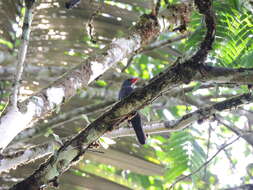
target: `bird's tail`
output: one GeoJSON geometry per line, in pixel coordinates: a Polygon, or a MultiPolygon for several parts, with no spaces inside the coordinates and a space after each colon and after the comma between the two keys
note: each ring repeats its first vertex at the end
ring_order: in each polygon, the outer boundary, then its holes
{"type": "Polygon", "coordinates": [[[140,114],[139,113],[135,113],[137,114],[130,120],[132,121],[130,121],[134,129],[138,140],[140,144],[143,144],[141,145],[145,144],[146,141],[146,137],[144,132],[142,128],[141,119],[140,114]]]}

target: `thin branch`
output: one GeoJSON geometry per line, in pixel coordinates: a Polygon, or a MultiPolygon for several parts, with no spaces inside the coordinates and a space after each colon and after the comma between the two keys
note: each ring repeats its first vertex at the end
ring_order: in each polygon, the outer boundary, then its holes
{"type": "MultiPolygon", "coordinates": [[[[228,150],[224,149],[223,151],[226,157],[230,164],[230,168],[232,172],[236,172],[234,170],[236,169],[236,165],[233,161],[230,154],[229,154],[228,150]]],[[[215,145],[218,149],[219,146],[216,144],[215,145]]]]}
{"type": "Polygon", "coordinates": [[[25,0],[25,7],[26,5],[24,20],[22,30],[21,43],[18,54],[18,62],[17,62],[15,78],[14,83],[13,92],[11,100],[11,105],[15,107],[17,106],[18,97],[20,85],[20,82],[24,67],[24,64],[27,52],[29,41],[30,36],[31,26],[33,15],[32,9],[34,2],[34,0],[25,0]]]}
{"type": "Polygon", "coordinates": [[[188,33],[181,35],[177,36],[174,38],[165,40],[157,41],[153,43],[149,46],[144,48],[143,51],[145,53],[153,50],[158,48],[162,48],[167,46],[172,43],[179,41],[188,37],[193,33],[189,32],[188,33]]]}
{"type": "Polygon", "coordinates": [[[95,11],[96,12],[93,12],[86,25],[86,27],[88,35],[89,36],[92,43],[96,43],[95,34],[95,30],[94,25],[93,23],[95,18],[99,16],[99,15],[102,10],[103,4],[102,5],[103,1],[102,3],[101,1],[99,5],[95,11]]]}
{"type": "Polygon", "coordinates": [[[123,72],[131,65],[133,59],[137,54],[142,53],[147,53],[156,49],[157,49],[161,48],[166,47],[168,48],[168,52],[174,56],[178,57],[182,56],[182,53],[175,49],[169,46],[169,44],[179,41],[186,38],[190,36],[191,33],[189,32],[183,35],[180,35],[174,38],[166,40],[157,41],[153,43],[149,46],[145,47],[141,50],[137,52],[136,52],[130,56],[125,67],[120,71],[123,72]]]}
{"type": "Polygon", "coordinates": [[[115,64],[150,42],[155,37],[159,35],[161,31],[157,18],[152,17],[149,15],[143,15],[140,20],[132,29],[127,37],[117,38],[113,40],[109,47],[105,47],[103,51],[86,59],[83,63],[75,67],[49,86],[34,94],[24,101],[19,103],[18,110],[9,110],[4,116],[0,118],[0,133],[5,137],[0,139],[0,150],[3,150],[18,133],[32,125],[32,121],[41,118],[51,112],[64,103],[74,95],[75,95],[78,89],[86,87],[94,80],[115,64]]]}
{"type": "MultiPolygon", "coordinates": [[[[221,111],[225,109],[231,109],[230,106],[237,107],[238,98],[242,98],[245,96],[243,95],[239,97],[234,97],[233,101],[229,100],[230,101],[226,100],[207,107],[203,108],[191,113],[184,115],[181,119],[169,121],[160,122],[156,122],[146,123],[143,127],[144,131],[149,134],[168,133],[181,130],[187,127],[193,123],[199,120],[207,119],[215,113],[221,111]],[[222,109],[215,109],[220,107],[222,109]],[[228,106],[228,102],[230,102],[229,104],[228,106]]],[[[27,162],[27,156],[22,152],[18,154],[15,154],[17,162],[12,162],[14,161],[7,159],[9,158],[2,157],[0,161],[0,174],[4,170],[9,170],[9,169],[17,167],[18,163],[27,162]]],[[[103,136],[111,138],[115,138],[131,136],[136,136],[133,128],[126,127],[122,127],[106,133],[103,136]]],[[[33,148],[30,152],[28,148],[26,151],[28,153],[32,152],[33,153],[28,155],[30,159],[35,160],[45,155],[51,154],[53,150],[48,148],[50,146],[43,145],[33,148]],[[46,147],[45,151],[42,151],[43,147],[46,147]],[[38,151],[41,154],[37,154],[38,151]]],[[[79,147],[72,147],[73,150],[79,147]]],[[[69,139],[73,137],[69,137],[65,139],[69,139]]],[[[243,99],[241,103],[245,102],[243,99]]]]}
{"type": "Polygon", "coordinates": [[[219,115],[215,115],[216,120],[227,128],[233,132],[237,135],[242,137],[245,141],[253,147],[253,132],[251,131],[245,131],[239,128],[230,122],[229,124],[229,121],[225,120],[220,116],[219,115]]]}
{"type": "Polygon", "coordinates": [[[131,55],[128,59],[126,66],[120,71],[123,72],[131,65],[131,64],[133,60],[133,59],[136,55],[137,54],[132,54],[134,55],[131,55]]]}
{"type": "MultiPolygon", "coordinates": [[[[210,144],[211,141],[212,127],[211,123],[209,123],[208,132],[207,147],[206,160],[206,162],[209,157],[210,148],[211,142],[210,144]]],[[[204,169],[204,179],[206,182],[207,178],[207,164],[206,167],[204,169]]]]}
{"type": "MultiPolygon", "coordinates": [[[[43,164],[30,176],[10,189],[14,190],[24,188],[27,190],[35,190],[42,186],[45,186],[51,183],[56,184],[57,178],[73,164],[80,160],[90,144],[97,140],[101,136],[105,133],[111,130],[129,118],[130,115],[134,112],[153,102],[156,98],[160,96],[162,92],[167,90],[168,87],[177,84],[182,84],[185,78],[186,73],[196,64],[191,63],[192,59],[190,59],[190,65],[188,60],[183,63],[177,62],[171,67],[167,69],[159,75],[150,80],[149,84],[140,89],[137,89],[131,94],[124,99],[115,104],[110,110],[106,112],[89,125],[71,140],[66,142],[56,153],[52,155],[50,159],[43,164]]],[[[208,50],[203,52],[199,58],[194,60],[201,64],[206,58],[209,48],[213,41],[206,38],[210,37],[208,33],[214,31],[215,26],[212,28],[208,27],[207,32],[205,40],[201,43],[203,48],[208,50]]],[[[214,23],[214,17],[206,15],[206,11],[202,13],[207,17],[206,21],[207,27],[210,23],[214,23]]],[[[227,108],[232,101],[228,101],[222,107],[216,106],[216,110],[227,108]]],[[[195,67],[191,76],[187,75],[190,81],[197,71],[195,67]]],[[[242,96],[247,100],[253,98],[250,94],[242,96]]],[[[242,103],[243,98],[238,101],[234,104],[242,103]]],[[[200,4],[198,9],[202,10],[202,4],[200,4]]],[[[146,15],[144,20],[148,19],[150,15],[146,15]]],[[[210,9],[210,6],[205,6],[205,9],[210,9]]],[[[195,54],[199,54],[199,50],[198,52],[195,54]]],[[[244,103],[248,101],[243,101],[244,103]]]]}
{"type": "Polygon", "coordinates": [[[117,101],[111,100],[110,102],[110,100],[103,103],[89,106],[84,106],[77,108],[65,113],[56,116],[50,120],[46,123],[39,124],[32,128],[29,128],[23,131],[18,135],[15,137],[14,142],[25,142],[28,140],[32,140],[30,139],[35,138],[45,133],[49,128],[52,129],[53,129],[64,123],[62,122],[65,122],[72,119],[74,117],[79,116],[83,114],[89,114],[87,115],[94,114],[94,112],[96,112],[109,106],[116,102],[117,101]]]}
{"type": "Polygon", "coordinates": [[[159,12],[161,5],[161,0],[156,0],[156,3],[154,8],[153,9],[153,13],[151,13],[155,16],[156,16],[160,13],[159,12]]]}
{"type": "Polygon", "coordinates": [[[236,138],[235,139],[228,143],[224,143],[218,151],[208,160],[197,169],[188,175],[187,175],[180,177],[174,182],[173,183],[169,188],[168,190],[170,190],[179,182],[192,176],[200,171],[200,170],[208,165],[221,151],[225,149],[229,146],[235,142],[240,139],[240,136],[236,138]]]}
{"type": "MultiPolygon", "coordinates": [[[[245,95],[236,96],[232,98],[219,102],[210,106],[207,106],[203,108],[201,108],[193,112],[187,114],[177,120],[174,120],[162,122],[158,122],[150,123],[146,125],[144,125],[145,130],[149,133],[150,133],[173,132],[185,129],[187,127],[197,121],[202,121],[207,119],[211,117],[218,112],[228,109],[236,108],[238,106],[244,104],[245,98],[250,94],[243,94],[245,95]]],[[[117,137],[121,137],[125,136],[134,135],[134,131],[130,128],[120,128],[107,133],[104,135],[112,138],[117,137]]],[[[250,95],[252,100],[253,100],[253,96],[250,95]]]]}

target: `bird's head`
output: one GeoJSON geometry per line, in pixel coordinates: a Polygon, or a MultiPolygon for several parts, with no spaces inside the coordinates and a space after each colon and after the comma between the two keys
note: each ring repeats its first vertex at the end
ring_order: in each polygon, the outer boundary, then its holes
{"type": "Polygon", "coordinates": [[[134,84],[138,81],[139,78],[131,78],[127,79],[124,81],[122,86],[130,86],[134,84]]]}

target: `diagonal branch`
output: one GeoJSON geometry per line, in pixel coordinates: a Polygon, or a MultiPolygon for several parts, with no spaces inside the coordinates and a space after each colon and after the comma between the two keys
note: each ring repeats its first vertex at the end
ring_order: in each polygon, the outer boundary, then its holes
{"type": "MultiPolygon", "coordinates": [[[[11,109],[0,118],[0,133],[4,138],[0,138],[0,151],[3,151],[13,138],[21,131],[33,125],[34,121],[45,116],[55,110],[55,108],[60,106],[70,98],[75,95],[78,89],[86,87],[93,81],[102,75],[108,69],[118,62],[138,51],[148,44],[162,32],[168,29],[168,18],[164,18],[162,20],[151,14],[149,15],[145,14],[140,17],[140,19],[135,26],[133,26],[127,37],[116,38],[101,52],[91,56],[81,64],[68,72],[52,84],[33,95],[23,102],[18,103],[18,109],[11,109]]],[[[188,13],[193,9],[187,9],[188,13]]],[[[181,14],[178,10],[178,14],[181,14]]]]}
{"type": "Polygon", "coordinates": [[[221,151],[226,149],[226,148],[234,143],[238,140],[239,140],[240,136],[236,138],[227,143],[224,143],[218,151],[209,159],[202,165],[197,169],[191,173],[185,176],[183,176],[179,178],[170,186],[168,190],[174,189],[172,188],[179,182],[192,176],[197,173],[203,168],[209,164],[221,151]]]}
{"type": "Polygon", "coordinates": [[[233,132],[237,135],[244,139],[246,142],[252,146],[253,146],[253,133],[250,131],[246,131],[239,128],[230,122],[224,119],[219,115],[215,115],[217,116],[215,117],[219,123],[220,123],[233,132]]]}
{"type": "Polygon", "coordinates": [[[89,106],[83,106],[70,111],[66,113],[61,114],[53,118],[46,123],[41,123],[32,128],[29,128],[23,131],[15,137],[14,141],[19,142],[25,142],[28,140],[30,140],[44,134],[49,128],[52,129],[56,128],[58,126],[62,125],[62,123],[73,118],[84,114],[89,115],[100,110],[105,108],[111,105],[117,101],[111,100],[110,100],[103,103],[89,106]]]}
{"type": "MultiPolygon", "coordinates": [[[[195,122],[207,119],[211,117],[218,112],[223,111],[229,109],[235,108],[238,106],[243,105],[246,101],[248,94],[237,96],[227,100],[217,103],[213,105],[202,108],[194,112],[184,115],[181,119],[169,121],[148,123],[143,126],[144,131],[149,134],[164,133],[168,133],[177,131],[182,130],[189,126],[195,122]]],[[[20,151],[10,155],[2,155],[0,162],[0,173],[17,167],[22,164],[29,162],[53,153],[55,147],[57,146],[54,141],[49,143],[29,148],[23,151],[20,151]]],[[[130,136],[135,136],[134,128],[127,128],[119,128],[105,134],[104,137],[114,138],[130,136]]]]}
{"type": "Polygon", "coordinates": [[[114,39],[112,43],[101,53],[89,58],[82,64],[73,69],[67,73],[48,87],[35,94],[23,102],[18,104],[18,110],[11,110],[1,117],[0,124],[0,134],[6,138],[0,138],[0,150],[5,148],[18,133],[31,125],[34,120],[42,117],[49,113],[62,104],[76,93],[76,91],[82,87],[86,87],[91,82],[102,74],[113,65],[147,44],[160,33],[160,26],[156,17],[148,15],[143,15],[140,20],[131,31],[127,37],[114,39]]]}
{"type": "MultiPolygon", "coordinates": [[[[207,119],[211,117],[215,114],[222,111],[238,107],[238,106],[243,105],[247,102],[249,103],[253,100],[253,96],[250,94],[242,94],[244,95],[236,96],[234,97],[203,108],[201,108],[191,113],[184,115],[181,119],[168,121],[161,122],[157,122],[144,125],[144,131],[152,134],[156,133],[173,132],[185,129],[187,127],[197,121],[202,121],[207,119]]],[[[112,138],[127,136],[133,135],[135,134],[132,128],[120,128],[115,130],[114,130],[105,134],[104,136],[112,138]]]]}
{"type": "MultiPolygon", "coordinates": [[[[131,94],[124,99],[115,104],[110,110],[106,112],[89,125],[72,139],[64,144],[49,160],[42,164],[38,170],[28,178],[12,187],[11,190],[19,189],[34,190],[51,183],[57,184],[57,178],[73,164],[81,159],[83,155],[92,142],[96,141],[101,136],[107,132],[110,131],[124,121],[134,112],[142,108],[146,105],[151,103],[165,91],[170,87],[176,86],[185,82],[185,78],[188,81],[192,80],[196,73],[201,72],[192,66],[196,65],[191,63],[193,59],[191,58],[181,64],[178,60],[175,65],[173,65],[157,76],[150,80],[148,85],[144,86],[143,88],[137,89],[131,94]]],[[[200,50],[194,55],[196,63],[202,63],[206,57],[210,46],[213,41],[208,39],[210,33],[214,33],[215,26],[207,29],[207,36],[201,44],[204,44],[202,48],[208,50],[200,54],[200,50]],[[201,56],[195,56],[196,54],[201,56]]],[[[214,17],[207,14],[207,10],[203,13],[207,17],[211,17],[205,21],[207,26],[214,22],[214,17]]],[[[252,99],[251,95],[248,94],[244,96],[246,100],[251,101],[252,99]]],[[[206,8],[211,12],[209,4],[204,8],[206,8]]],[[[203,8],[197,4],[200,10],[203,8]]]]}

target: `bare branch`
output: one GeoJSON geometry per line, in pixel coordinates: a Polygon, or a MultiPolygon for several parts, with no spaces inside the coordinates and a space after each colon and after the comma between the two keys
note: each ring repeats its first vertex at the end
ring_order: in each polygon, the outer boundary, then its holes
{"type": "MultiPolygon", "coordinates": [[[[236,107],[244,102],[245,95],[241,95],[228,100],[223,101],[207,107],[203,108],[191,113],[184,115],[181,119],[177,120],[168,121],[160,122],[154,122],[148,123],[143,126],[144,131],[149,134],[166,133],[182,130],[183,129],[197,121],[206,119],[210,117],[215,113],[227,109],[231,109],[232,107],[236,107]]],[[[25,152],[17,153],[15,157],[16,162],[14,162],[10,159],[3,157],[1,158],[0,167],[0,174],[4,170],[6,170],[17,167],[17,165],[22,164],[22,161],[27,163],[28,159],[27,158],[34,160],[41,157],[45,155],[51,154],[53,150],[49,145],[42,145],[40,146],[32,147],[30,152],[28,148],[25,152]],[[25,155],[26,152],[32,154],[25,155]]],[[[105,137],[114,138],[130,136],[134,136],[135,134],[133,128],[120,128],[104,134],[105,137]]],[[[74,149],[78,148],[73,145],[72,148],[74,149]]],[[[54,145],[51,142],[50,144],[54,145]]]]}
{"type": "MultiPolygon", "coordinates": [[[[191,79],[196,74],[197,70],[192,68],[194,65],[187,60],[183,63],[178,62],[174,65],[163,72],[158,76],[150,80],[149,84],[140,89],[137,89],[131,94],[124,99],[115,104],[111,109],[98,118],[72,139],[64,144],[48,161],[41,165],[39,169],[32,175],[23,181],[17,184],[11,188],[11,190],[24,188],[27,190],[31,190],[38,189],[42,185],[46,185],[50,183],[54,183],[60,175],[70,167],[74,163],[80,160],[83,155],[90,144],[96,140],[106,132],[110,131],[128,118],[132,113],[148,104],[152,103],[162,92],[170,86],[174,86],[176,84],[182,84],[185,78],[191,79]],[[192,69],[193,69],[190,75],[186,74],[192,69]]],[[[208,43],[202,42],[202,48],[207,49],[198,58],[194,60],[197,63],[203,63],[208,52],[208,48],[213,41],[208,39],[204,39],[208,43]]],[[[216,106],[215,108],[219,110],[230,106],[231,101],[226,101],[227,104],[222,106],[216,106]]],[[[210,19],[206,19],[207,25],[214,22],[214,17],[210,17],[210,19]]],[[[243,99],[252,99],[252,95],[246,94],[243,99]]],[[[207,36],[210,37],[208,33],[214,30],[214,26],[213,28],[208,28],[207,36]]],[[[232,105],[242,103],[241,99],[232,105]]],[[[207,6],[204,8],[208,9],[211,7],[207,6]]],[[[206,14],[207,10],[203,13],[206,14]]],[[[247,101],[243,101],[244,104],[247,101]]],[[[198,50],[197,54],[199,54],[198,50]]]]}
{"type": "Polygon", "coordinates": [[[50,120],[48,121],[50,122],[39,124],[32,128],[29,128],[23,131],[18,135],[15,137],[14,142],[25,142],[28,140],[30,140],[39,136],[46,132],[49,128],[52,129],[56,128],[58,126],[63,124],[61,123],[67,121],[76,116],[82,115],[83,114],[87,114],[89,115],[102,109],[103,109],[108,106],[111,105],[117,101],[115,101],[111,100],[103,103],[89,106],[83,106],[70,111],[66,113],[61,114],[57,116],[50,120]]]}
{"type": "Polygon", "coordinates": [[[44,89],[30,97],[25,101],[18,104],[18,110],[11,110],[1,117],[0,123],[0,132],[5,138],[0,138],[0,150],[5,148],[18,133],[31,125],[34,119],[37,119],[44,116],[51,111],[62,104],[74,95],[78,89],[86,86],[102,74],[114,64],[115,64],[143,46],[147,44],[160,33],[160,26],[156,18],[148,15],[144,15],[131,31],[128,37],[114,39],[112,43],[101,53],[89,58],[82,64],[73,69],[47,88],[44,89]]]}
{"type": "Polygon", "coordinates": [[[159,48],[167,47],[170,54],[171,54],[178,57],[183,55],[178,51],[168,45],[175,42],[179,41],[188,37],[191,33],[186,33],[188,34],[181,35],[176,37],[172,39],[157,41],[153,43],[149,46],[144,48],[138,52],[136,52],[128,58],[128,60],[126,66],[120,71],[123,72],[129,67],[132,62],[133,58],[139,53],[146,53],[159,48]]]}
{"type": "Polygon", "coordinates": [[[191,35],[191,32],[188,32],[188,33],[181,35],[178,36],[174,38],[165,40],[157,41],[153,43],[149,46],[144,48],[143,51],[145,53],[149,51],[151,51],[158,48],[162,48],[167,46],[172,43],[179,41],[188,37],[191,35]]]}
{"type": "Polygon", "coordinates": [[[229,188],[223,189],[226,190],[252,190],[253,188],[253,184],[245,184],[240,186],[229,188]]]}
{"type": "Polygon", "coordinates": [[[230,141],[231,142],[225,143],[224,143],[218,151],[208,160],[201,166],[197,169],[188,175],[183,176],[178,178],[169,188],[168,190],[170,190],[179,182],[192,176],[200,171],[200,170],[208,165],[221,151],[225,149],[232,144],[238,140],[239,140],[240,136],[236,138],[235,139],[230,141]]]}
{"type": "Polygon", "coordinates": [[[43,157],[53,153],[55,145],[54,146],[54,142],[51,142],[51,143],[35,146],[30,148],[26,148],[23,150],[10,154],[4,154],[0,155],[0,173],[5,172],[6,172],[12,169],[16,169],[18,166],[23,165],[36,160],[43,157]]]}
{"type": "Polygon", "coordinates": [[[241,68],[235,69],[231,68],[217,67],[207,65],[203,65],[198,68],[202,71],[201,72],[194,76],[194,80],[203,81],[207,82],[208,81],[211,83],[222,83],[243,85],[252,84],[253,82],[253,68],[241,68]]]}
{"type": "Polygon", "coordinates": [[[237,135],[242,137],[245,141],[253,147],[253,132],[251,131],[245,131],[239,128],[232,123],[228,121],[223,119],[221,116],[217,115],[215,116],[217,117],[215,117],[219,123],[220,123],[233,132],[237,135]]]}
{"type": "Polygon", "coordinates": [[[34,2],[34,0],[25,0],[25,5],[26,7],[24,19],[22,30],[21,43],[18,54],[18,60],[16,68],[15,80],[14,83],[13,92],[11,100],[11,105],[15,107],[17,107],[18,96],[19,90],[20,82],[24,67],[24,64],[27,52],[29,41],[30,36],[31,26],[33,15],[32,9],[34,2]]]}

